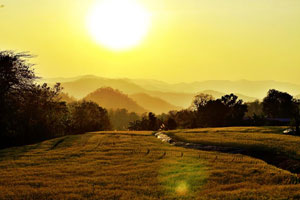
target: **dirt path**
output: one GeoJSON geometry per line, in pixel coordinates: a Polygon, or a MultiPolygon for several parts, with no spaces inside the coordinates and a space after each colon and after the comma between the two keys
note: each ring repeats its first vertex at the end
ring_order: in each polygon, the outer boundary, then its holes
{"type": "Polygon", "coordinates": [[[177,140],[161,132],[159,132],[155,134],[156,137],[164,142],[167,142],[175,146],[206,151],[215,151],[225,153],[236,154],[240,154],[248,156],[262,160],[269,164],[273,165],[277,167],[292,172],[290,173],[295,173],[300,174],[300,160],[291,158],[286,155],[282,154],[277,154],[273,152],[265,150],[264,151],[260,150],[254,151],[256,150],[251,150],[240,148],[231,147],[207,145],[195,143],[188,143],[177,140]]]}

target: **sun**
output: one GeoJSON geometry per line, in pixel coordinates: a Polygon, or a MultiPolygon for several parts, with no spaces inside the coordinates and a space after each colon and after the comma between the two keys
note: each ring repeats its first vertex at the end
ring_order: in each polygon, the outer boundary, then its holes
{"type": "Polygon", "coordinates": [[[150,12],[135,0],[103,0],[97,2],[91,9],[87,17],[87,26],[90,33],[94,40],[101,45],[113,50],[117,50],[117,51],[130,49],[140,44],[141,42],[147,34],[149,30],[151,18],[150,12]]]}

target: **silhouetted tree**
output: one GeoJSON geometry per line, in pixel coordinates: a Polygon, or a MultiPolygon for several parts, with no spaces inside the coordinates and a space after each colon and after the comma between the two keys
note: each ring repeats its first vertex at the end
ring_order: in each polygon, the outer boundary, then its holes
{"type": "Polygon", "coordinates": [[[79,102],[73,103],[69,105],[70,109],[71,119],[70,127],[70,131],[74,133],[80,133],[96,131],[110,130],[112,128],[111,127],[107,111],[94,102],[90,102],[82,101],[84,102],[79,102]]]}
{"type": "Polygon", "coordinates": [[[229,94],[231,95],[226,95],[221,98],[221,100],[226,107],[227,112],[226,115],[226,125],[230,125],[228,126],[235,125],[241,125],[246,112],[247,112],[247,105],[243,103],[243,101],[242,100],[238,100],[238,96],[237,96],[233,94],[229,94]]]}
{"type": "Polygon", "coordinates": [[[228,108],[224,105],[220,99],[216,99],[218,100],[212,100],[208,102],[204,109],[201,121],[200,127],[209,127],[224,126],[225,124],[225,118],[227,114],[228,110],[228,108]]]}
{"type": "Polygon", "coordinates": [[[30,90],[34,85],[34,81],[36,77],[33,70],[31,65],[25,61],[32,56],[24,53],[16,54],[10,51],[2,51],[0,54],[0,124],[5,118],[5,113],[10,113],[10,106],[12,106],[10,102],[12,97],[21,99],[25,92],[30,90]]]}
{"type": "Polygon", "coordinates": [[[196,117],[196,127],[222,126],[237,125],[242,123],[244,116],[247,111],[247,105],[244,104],[242,100],[238,100],[237,96],[233,94],[223,96],[221,99],[214,100],[211,95],[200,94],[195,97],[193,101],[193,104],[192,108],[194,108],[196,117]]]}
{"type": "Polygon", "coordinates": [[[72,132],[73,129],[76,133],[84,133],[85,131],[104,130],[109,129],[110,125],[106,110],[93,103],[79,103],[74,106],[67,107],[66,102],[61,102],[59,96],[62,89],[59,83],[52,88],[48,87],[47,84],[39,85],[35,83],[36,77],[31,65],[27,61],[31,56],[23,53],[18,54],[8,51],[0,52],[0,148],[17,145],[28,144],[51,138],[62,136],[72,132]]]}
{"type": "Polygon", "coordinates": [[[269,90],[267,97],[265,97],[262,104],[263,106],[263,111],[266,115],[267,117],[272,118],[291,118],[292,116],[293,111],[294,107],[293,98],[290,94],[282,92],[272,89],[273,90],[269,90]]]}
{"type": "Polygon", "coordinates": [[[18,133],[18,129],[22,129],[22,134],[24,133],[24,129],[19,126],[20,121],[18,121],[20,113],[19,111],[22,104],[20,102],[24,101],[26,95],[24,95],[34,87],[35,87],[34,82],[36,78],[34,73],[32,69],[32,65],[28,64],[26,60],[31,57],[30,55],[23,53],[16,54],[10,51],[2,51],[0,54],[0,138],[1,142],[0,146],[7,146],[12,145],[17,143],[21,143],[21,141],[16,141],[18,133]]]}
{"type": "Polygon", "coordinates": [[[154,113],[150,112],[148,115],[149,124],[148,126],[148,130],[158,130],[159,128],[158,124],[158,120],[154,113]]]}
{"type": "Polygon", "coordinates": [[[295,99],[293,100],[294,104],[293,115],[294,124],[296,132],[296,135],[300,135],[300,126],[299,128],[300,124],[300,99],[295,99]]]}
{"type": "Polygon", "coordinates": [[[198,112],[201,112],[203,108],[207,105],[208,102],[214,100],[214,97],[212,95],[206,94],[201,93],[201,94],[196,95],[193,100],[192,107],[192,108],[198,112]]]}

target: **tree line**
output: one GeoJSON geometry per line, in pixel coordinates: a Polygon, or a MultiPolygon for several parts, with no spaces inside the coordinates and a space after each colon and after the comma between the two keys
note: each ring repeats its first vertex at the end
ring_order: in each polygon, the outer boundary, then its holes
{"type": "Polygon", "coordinates": [[[152,113],[150,113],[139,120],[129,123],[129,130],[151,130],[155,131],[160,129],[165,130],[184,129],[210,127],[242,126],[265,126],[290,125],[294,127],[295,134],[300,135],[299,127],[300,123],[300,100],[293,98],[293,96],[287,93],[278,91],[272,88],[262,102],[258,101],[246,103],[241,100],[234,94],[225,95],[221,98],[215,99],[210,95],[206,94],[200,94],[194,97],[194,99],[190,108],[177,111],[170,111],[169,113],[156,116],[152,113]]]}
{"type": "Polygon", "coordinates": [[[62,89],[59,83],[50,88],[47,84],[36,84],[37,77],[34,72],[33,65],[28,63],[28,59],[32,57],[25,53],[16,53],[9,51],[2,51],[0,54],[0,148],[33,143],[47,139],[58,137],[70,134],[77,134],[91,131],[110,130],[111,126],[107,111],[94,102],[89,102],[85,101],[68,104],[65,102],[60,101],[59,95],[62,89]]]}

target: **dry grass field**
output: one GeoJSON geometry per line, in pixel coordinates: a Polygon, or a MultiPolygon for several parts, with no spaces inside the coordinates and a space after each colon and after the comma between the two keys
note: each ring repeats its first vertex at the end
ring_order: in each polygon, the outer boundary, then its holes
{"type": "MultiPolygon", "coordinates": [[[[202,151],[173,146],[162,142],[153,136],[151,132],[97,132],[59,138],[32,145],[5,149],[0,151],[0,199],[26,199],[30,200],[37,199],[45,200],[50,199],[194,199],[300,199],[300,187],[297,175],[267,164],[263,161],[239,154],[234,155],[223,153],[202,151]]],[[[191,140],[199,140],[198,135],[193,130],[175,133],[181,137],[188,133],[187,140],[191,135],[191,140]]],[[[236,129],[228,129],[228,134],[235,134],[236,129]]],[[[278,135],[277,142],[281,144],[282,135],[278,135]]],[[[264,133],[265,136],[276,137],[269,133],[264,133]]],[[[227,129],[221,129],[220,134],[227,129]]],[[[205,135],[204,131],[198,134],[205,135]]],[[[267,146],[268,140],[264,140],[267,146]]]]}
{"type": "Polygon", "coordinates": [[[282,133],[285,127],[229,127],[227,128],[207,128],[187,130],[183,130],[171,131],[167,133],[169,135],[182,141],[207,145],[211,145],[229,147],[234,147],[259,151],[272,151],[272,152],[284,154],[292,158],[300,159],[300,137],[289,135],[283,135],[282,133]]]}

